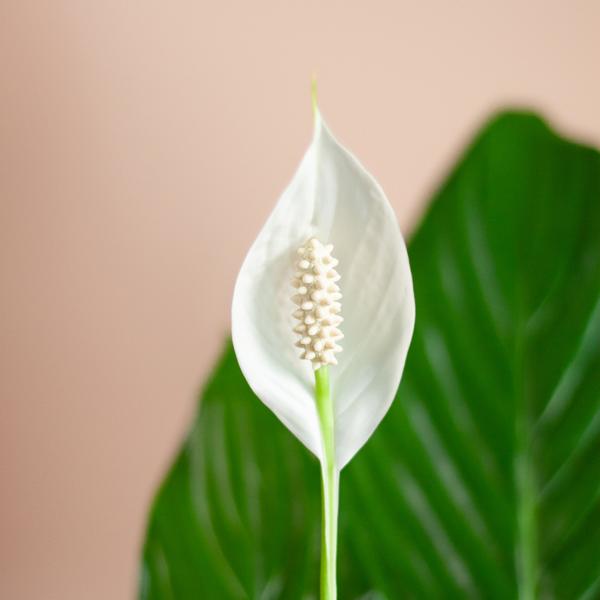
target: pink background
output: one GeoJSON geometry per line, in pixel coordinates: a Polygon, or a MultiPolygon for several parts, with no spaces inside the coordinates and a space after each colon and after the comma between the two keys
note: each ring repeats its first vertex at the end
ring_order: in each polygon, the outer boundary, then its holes
{"type": "Polygon", "coordinates": [[[599,2],[381,2],[239,2],[84,0],[3,1],[0,10],[0,593],[1,599],[83,600],[132,598],[135,594],[138,556],[149,501],[189,423],[199,386],[218,354],[229,327],[229,307],[234,279],[245,252],[295,168],[311,136],[309,82],[316,71],[322,110],[338,138],[356,153],[386,188],[404,230],[410,232],[427,198],[459,150],[490,111],[507,103],[540,106],[564,131],[600,141],[599,2]]]}

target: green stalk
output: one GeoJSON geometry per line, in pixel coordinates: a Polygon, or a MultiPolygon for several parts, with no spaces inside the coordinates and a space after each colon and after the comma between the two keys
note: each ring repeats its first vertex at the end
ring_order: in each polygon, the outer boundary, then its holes
{"type": "Polygon", "coordinates": [[[339,473],[336,467],[335,460],[334,427],[333,405],[331,399],[328,367],[324,366],[315,371],[315,396],[321,429],[323,453],[321,461],[322,488],[321,585],[321,600],[337,600],[336,571],[339,473]]]}

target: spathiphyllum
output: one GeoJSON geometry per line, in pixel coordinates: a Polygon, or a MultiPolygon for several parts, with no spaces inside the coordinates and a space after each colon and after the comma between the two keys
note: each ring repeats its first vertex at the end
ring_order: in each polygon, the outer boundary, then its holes
{"type": "Polygon", "coordinates": [[[238,362],[252,390],[320,461],[323,499],[321,599],[336,599],[336,558],[339,480],[340,471],[366,442],[388,410],[398,388],[414,325],[415,310],[411,276],[406,249],[394,212],[377,182],[331,134],[315,105],[315,126],[313,139],[297,171],[245,258],[236,282],[232,310],[232,336],[238,362]]]}

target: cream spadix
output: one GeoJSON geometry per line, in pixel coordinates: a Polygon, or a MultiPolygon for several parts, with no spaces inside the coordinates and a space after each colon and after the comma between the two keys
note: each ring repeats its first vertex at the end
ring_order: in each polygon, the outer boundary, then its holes
{"type": "Polygon", "coordinates": [[[311,361],[315,370],[322,366],[338,364],[335,355],[343,349],[337,343],[344,336],[338,328],[343,320],[340,314],[341,306],[339,300],[343,297],[336,282],[341,278],[335,269],[339,262],[331,255],[333,244],[324,245],[314,237],[305,246],[298,248],[297,270],[291,284],[297,290],[291,300],[299,307],[293,312],[293,317],[300,322],[292,329],[300,337],[295,345],[302,350],[300,358],[311,361]]]}
{"type": "Polygon", "coordinates": [[[393,210],[377,182],[332,135],[317,110],[313,139],[297,171],[247,254],[236,282],[232,308],[232,338],[240,367],[254,392],[317,457],[323,458],[320,424],[315,404],[313,368],[328,364],[333,410],[336,467],[340,470],[369,438],[389,408],[398,387],[413,330],[415,310],[411,276],[406,249],[393,210]],[[310,257],[297,254],[310,252],[313,243],[324,258],[326,254],[343,290],[343,314],[344,352],[337,354],[341,337],[338,281],[332,277],[333,286],[325,289],[334,309],[319,311],[321,284],[310,257]],[[330,328],[331,335],[321,338],[313,325],[330,328]],[[326,340],[330,353],[322,354],[320,340],[326,340]],[[335,249],[335,260],[331,254],[330,243],[335,249]],[[292,294],[291,281],[298,287],[292,294]]]}

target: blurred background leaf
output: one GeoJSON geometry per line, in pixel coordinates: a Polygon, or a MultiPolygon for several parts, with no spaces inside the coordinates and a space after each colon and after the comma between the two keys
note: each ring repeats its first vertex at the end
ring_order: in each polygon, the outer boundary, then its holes
{"type": "MultiPolygon", "coordinates": [[[[505,112],[486,127],[433,200],[409,247],[418,309],[415,333],[399,395],[375,436],[342,473],[340,507],[339,598],[595,598],[600,596],[600,160],[597,151],[559,138],[535,115],[505,112]]],[[[230,344],[202,396],[198,415],[187,439],[153,504],[144,548],[139,597],[145,600],[315,598],[318,585],[320,502],[318,464],[252,393],[243,379],[230,344]]]]}

